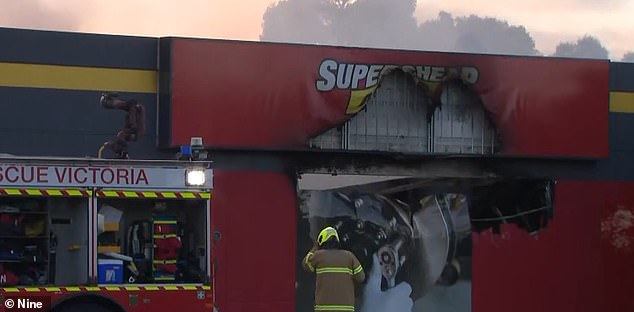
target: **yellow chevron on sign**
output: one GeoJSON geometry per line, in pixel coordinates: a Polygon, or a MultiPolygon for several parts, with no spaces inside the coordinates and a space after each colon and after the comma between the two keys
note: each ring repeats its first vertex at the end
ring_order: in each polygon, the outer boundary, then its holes
{"type": "Polygon", "coordinates": [[[185,192],[180,194],[183,198],[187,198],[191,199],[192,198],[196,198],[196,195],[195,197],[194,193],[189,192],[185,192]]]}
{"type": "Polygon", "coordinates": [[[42,195],[42,192],[40,190],[34,189],[27,189],[25,190],[28,195],[42,195]]]}
{"type": "Polygon", "coordinates": [[[61,196],[62,194],[60,190],[55,190],[51,189],[53,190],[47,190],[48,194],[52,196],[61,196]]]}
{"type": "Polygon", "coordinates": [[[156,192],[142,192],[142,194],[144,197],[151,198],[157,198],[158,196],[156,192]]]}
{"type": "Polygon", "coordinates": [[[6,193],[9,195],[21,195],[21,194],[20,190],[16,189],[5,189],[6,193]]]}
{"type": "Polygon", "coordinates": [[[160,193],[162,194],[164,198],[176,198],[176,193],[172,192],[166,192],[164,193],[160,193]]]}
{"type": "Polygon", "coordinates": [[[103,194],[107,197],[117,197],[119,196],[117,192],[115,191],[103,191],[103,194]]]}
{"type": "Polygon", "coordinates": [[[128,191],[124,191],[124,193],[123,191],[124,197],[130,197],[135,198],[140,196],[135,192],[128,191]]]}
{"type": "Polygon", "coordinates": [[[110,291],[155,291],[164,290],[168,291],[187,290],[196,290],[200,289],[205,290],[211,290],[210,286],[204,286],[185,285],[181,286],[167,285],[161,286],[113,286],[97,287],[93,286],[83,287],[77,287],[73,286],[69,287],[45,287],[41,288],[35,287],[18,287],[0,288],[3,292],[19,292],[23,290],[27,292],[56,292],[65,291],[69,292],[88,291],[101,291],[105,290],[110,291]]]}
{"type": "Polygon", "coordinates": [[[7,195],[28,196],[83,196],[92,196],[93,191],[89,190],[69,189],[60,190],[62,189],[32,189],[10,188],[0,189],[2,191],[7,195]]]}
{"type": "Polygon", "coordinates": [[[80,196],[82,195],[81,191],[77,190],[68,190],[67,193],[72,196],[80,196]]]}

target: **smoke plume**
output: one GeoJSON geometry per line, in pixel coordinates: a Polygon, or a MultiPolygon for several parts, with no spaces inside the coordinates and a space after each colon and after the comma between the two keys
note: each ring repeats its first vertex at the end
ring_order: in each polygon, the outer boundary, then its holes
{"type": "Polygon", "coordinates": [[[77,30],[78,24],[78,20],[77,16],[68,12],[62,10],[58,7],[49,6],[44,0],[4,0],[2,4],[0,12],[0,21],[1,25],[10,25],[18,28],[41,29],[47,30],[52,29],[77,30]]]}
{"type": "MultiPolygon", "coordinates": [[[[473,15],[465,16],[454,16],[447,12],[440,12],[436,18],[419,23],[415,18],[416,0],[282,0],[269,7],[264,15],[260,40],[267,41],[330,44],[348,46],[446,51],[518,55],[542,55],[536,48],[534,39],[524,26],[510,24],[506,21],[494,18],[473,15]]],[[[608,52],[595,37],[586,36],[575,42],[563,42],[557,48],[556,56],[592,58],[608,58],[608,52]]]]}
{"type": "Polygon", "coordinates": [[[601,43],[597,38],[590,36],[586,35],[575,42],[566,42],[560,43],[557,47],[554,55],[562,57],[583,58],[587,58],[608,59],[608,51],[601,43]]]}

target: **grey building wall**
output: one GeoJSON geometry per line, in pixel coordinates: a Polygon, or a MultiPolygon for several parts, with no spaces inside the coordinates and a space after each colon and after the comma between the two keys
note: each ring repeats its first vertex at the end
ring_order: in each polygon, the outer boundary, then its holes
{"type": "MultiPolygon", "coordinates": [[[[100,90],[70,90],[39,88],[0,86],[0,153],[35,156],[97,156],[98,149],[104,142],[114,137],[123,126],[125,112],[117,110],[106,110],[99,105],[100,90]]],[[[5,43],[0,51],[0,63],[22,63],[79,66],[124,69],[157,70],[157,50],[158,38],[147,38],[11,29],[0,28],[0,41],[5,43]]],[[[142,102],[146,109],[146,135],[137,142],[130,145],[131,156],[135,158],[173,158],[172,151],[161,151],[156,148],[156,128],[157,102],[155,93],[120,93],[123,98],[135,98],[142,102]]]]}
{"type": "MultiPolygon", "coordinates": [[[[598,171],[600,178],[618,180],[630,180],[634,179],[634,113],[609,112],[609,136],[610,158],[600,162],[600,167],[598,171]]],[[[634,63],[615,63],[610,64],[610,91],[634,92],[634,63]]]]}

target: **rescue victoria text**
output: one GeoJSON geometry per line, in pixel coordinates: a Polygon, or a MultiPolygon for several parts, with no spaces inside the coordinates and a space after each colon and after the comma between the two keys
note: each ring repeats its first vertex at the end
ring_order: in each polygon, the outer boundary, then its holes
{"type": "Polygon", "coordinates": [[[0,165],[0,184],[27,184],[32,183],[55,184],[90,185],[108,185],[112,184],[121,185],[148,185],[148,176],[144,168],[133,168],[87,167],[74,167],[70,166],[66,167],[38,166],[4,165],[0,165]]]}

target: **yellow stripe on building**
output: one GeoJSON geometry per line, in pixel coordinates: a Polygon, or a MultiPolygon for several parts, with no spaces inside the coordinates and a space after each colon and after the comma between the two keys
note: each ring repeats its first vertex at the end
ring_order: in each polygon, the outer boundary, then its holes
{"type": "Polygon", "coordinates": [[[111,91],[151,93],[157,93],[157,73],[153,70],[122,69],[91,67],[32,64],[0,62],[0,86],[7,87],[21,87],[78,90],[111,91]]]}
{"type": "Polygon", "coordinates": [[[164,289],[167,290],[179,290],[177,286],[164,286],[164,289]]]}
{"type": "Polygon", "coordinates": [[[120,287],[110,286],[104,288],[107,290],[110,291],[117,291],[121,290],[120,287]]]}
{"type": "Polygon", "coordinates": [[[156,291],[160,290],[158,286],[145,286],[144,289],[150,291],[156,291]]]}
{"type": "Polygon", "coordinates": [[[73,291],[80,291],[82,290],[78,287],[66,287],[65,290],[70,292],[73,291]]]}
{"type": "Polygon", "coordinates": [[[199,289],[195,286],[187,285],[182,287],[185,289],[183,290],[195,290],[199,289]]]}
{"type": "Polygon", "coordinates": [[[6,292],[19,292],[19,289],[14,287],[10,287],[12,288],[2,288],[2,290],[4,290],[6,292]]]}
{"type": "Polygon", "coordinates": [[[625,113],[634,113],[634,92],[610,92],[610,101],[609,108],[610,112],[625,113]]]}
{"type": "Polygon", "coordinates": [[[45,287],[45,291],[54,292],[58,292],[62,290],[58,287],[45,287]]]}
{"type": "Polygon", "coordinates": [[[86,290],[89,291],[100,291],[100,288],[98,287],[86,287],[86,290]]]}
{"type": "Polygon", "coordinates": [[[24,291],[31,292],[40,292],[40,289],[36,287],[28,287],[24,288],[26,290],[24,291]]]}

